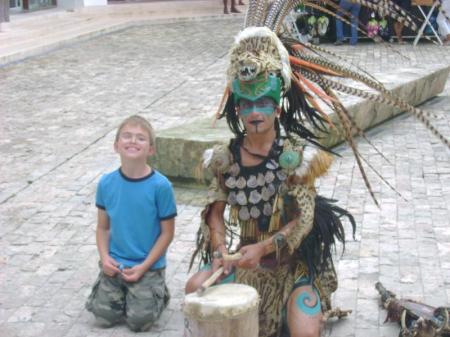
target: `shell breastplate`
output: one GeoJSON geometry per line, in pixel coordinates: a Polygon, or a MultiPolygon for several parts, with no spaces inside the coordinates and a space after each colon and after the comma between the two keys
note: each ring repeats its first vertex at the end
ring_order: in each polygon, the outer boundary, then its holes
{"type": "Polygon", "coordinates": [[[281,184],[286,178],[286,174],[279,165],[278,159],[283,147],[283,140],[279,139],[275,141],[269,154],[261,163],[255,166],[246,167],[241,164],[241,158],[240,154],[241,140],[237,139],[230,146],[235,161],[230,167],[227,173],[225,173],[225,185],[228,190],[228,203],[239,208],[238,217],[240,221],[256,220],[258,228],[261,232],[267,232],[273,211],[275,197],[281,184]]]}

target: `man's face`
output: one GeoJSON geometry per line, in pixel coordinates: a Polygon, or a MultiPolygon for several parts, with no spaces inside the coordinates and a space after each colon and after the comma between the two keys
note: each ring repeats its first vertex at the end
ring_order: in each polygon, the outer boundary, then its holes
{"type": "Polygon", "coordinates": [[[280,109],[272,99],[268,97],[262,97],[254,102],[245,99],[241,99],[237,108],[237,111],[240,117],[243,122],[247,132],[252,133],[261,133],[269,130],[273,128],[275,119],[279,115],[280,109]]]}

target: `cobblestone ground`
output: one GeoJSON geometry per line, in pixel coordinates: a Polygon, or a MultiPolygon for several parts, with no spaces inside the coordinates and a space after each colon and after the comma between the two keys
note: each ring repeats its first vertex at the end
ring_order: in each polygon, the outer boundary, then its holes
{"type": "MultiPolygon", "coordinates": [[[[93,202],[96,183],[100,175],[117,167],[119,162],[112,148],[114,129],[126,115],[139,113],[149,118],[157,130],[171,127],[213,113],[223,88],[226,53],[234,35],[241,25],[240,19],[210,20],[140,26],[100,37],[0,68],[0,151],[0,336],[103,336],[112,337],[135,335],[122,326],[104,330],[96,327],[91,316],[84,309],[84,303],[97,273],[97,255],[95,243],[95,208],[93,202]]],[[[379,280],[398,294],[426,301],[434,305],[450,305],[450,153],[415,119],[405,114],[369,132],[370,138],[390,159],[390,165],[362,141],[359,147],[369,160],[402,195],[398,196],[378,180],[373,174],[369,175],[381,204],[378,210],[370,199],[348,148],[339,148],[342,158],[337,159],[328,176],[320,181],[320,193],[337,199],[356,215],[358,226],[355,242],[349,239],[344,255],[337,257],[341,285],[335,297],[335,303],[353,310],[353,314],[341,322],[328,324],[327,334],[335,337],[356,336],[396,336],[399,328],[392,324],[383,325],[384,313],[379,306],[373,283],[379,280]]],[[[180,310],[189,257],[193,247],[204,190],[178,187],[176,191],[179,210],[176,237],[170,249],[167,276],[173,299],[153,330],[140,336],[182,337],[183,317],[180,310]]],[[[333,49],[357,64],[375,73],[389,73],[399,67],[412,67],[419,62],[450,64],[449,49],[426,44],[414,49],[410,46],[394,46],[395,50],[372,44],[360,44],[357,48],[341,47],[333,49]]],[[[434,124],[448,137],[450,133],[450,85],[444,94],[429,101],[424,107],[435,112],[434,124]]]]}

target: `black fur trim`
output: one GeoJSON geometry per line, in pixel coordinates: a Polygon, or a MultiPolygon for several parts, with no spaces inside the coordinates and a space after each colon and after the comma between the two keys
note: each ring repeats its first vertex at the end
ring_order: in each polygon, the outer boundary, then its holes
{"type": "Polygon", "coordinates": [[[307,264],[311,280],[315,279],[317,275],[321,273],[326,266],[328,261],[332,259],[332,250],[337,240],[343,244],[343,254],[345,247],[345,232],[340,219],[344,216],[348,218],[352,225],[352,233],[354,238],[356,228],[356,224],[354,218],[349,212],[334,204],[335,200],[325,198],[321,196],[317,195],[315,199],[314,222],[312,230],[302,243],[298,249],[298,254],[307,264]]]}

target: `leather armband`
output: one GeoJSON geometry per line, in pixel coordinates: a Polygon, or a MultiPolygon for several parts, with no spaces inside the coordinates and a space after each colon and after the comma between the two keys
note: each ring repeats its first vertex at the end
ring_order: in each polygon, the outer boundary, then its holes
{"type": "Polygon", "coordinates": [[[281,260],[281,253],[283,249],[287,244],[287,242],[286,238],[284,234],[279,232],[274,235],[272,239],[272,244],[275,251],[276,259],[278,265],[280,264],[281,260]]]}

